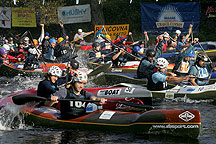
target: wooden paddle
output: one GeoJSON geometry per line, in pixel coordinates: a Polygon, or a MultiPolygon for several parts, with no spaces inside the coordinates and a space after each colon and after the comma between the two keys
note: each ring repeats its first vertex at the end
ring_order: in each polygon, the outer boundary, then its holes
{"type": "MultiPolygon", "coordinates": [[[[94,33],[94,31],[90,31],[92,32],[89,32],[83,36],[83,38],[93,33],[94,33]]],[[[81,39],[79,38],[75,39],[74,40],[69,43],[72,44],[77,41],[81,39]]]]}
{"type": "MultiPolygon", "coordinates": [[[[17,105],[22,105],[32,102],[36,102],[47,101],[47,100],[49,101],[50,99],[47,99],[47,98],[34,95],[24,94],[20,94],[22,95],[17,95],[12,97],[13,103],[17,105]]],[[[155,108],[153,106],[140,104],[136,103],[129,102],[123,101],[106,101],[106,103],[118,103],[133,107],[140,108],[151,109],[155,108]]],[[[93,100],[77,99],[58,99],[58,101],[79,101],[86,102],[97,103],[101,101],[97,100],[93,100]]]]}

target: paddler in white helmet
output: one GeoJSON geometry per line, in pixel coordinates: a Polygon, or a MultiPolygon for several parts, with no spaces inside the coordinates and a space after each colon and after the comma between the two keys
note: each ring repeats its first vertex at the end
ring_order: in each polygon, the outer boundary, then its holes
{"type": "Polygon", "coordinates": [[[99,98],[95,96],[94,95],[93,93],[83,90],[87,82],[88,78],[86,73],[79,70],[78,69],[75,73],[74,71],[73,79],[70,84],[69,88],[67,88],[67,94],[65,98],[68,99],[76,99],[80,101],[73,101],[72,100],[73,104],[70,103],[70,107],[67,103],[64,103],[64,101],[60,101],[60,108],[63,120],[64,119],[73,118],[85,115],[86,111],[87,110],[85,110],[88,103],[81,100],[96,100],[100,101],[99,104],[101,105],[105,104],[106,100],[105,98],[99,98]]]}
{"type": "Polygon", "coordinates": [[[48,99],[51,99],[51,101],[48,101],[48,100],[43,103],[41,103],[41,105],[50,106],[51,106],[56,103],[57,103],[58,96],[53,96],[54,93],[59,90],[59,86],[58,81],[57,81],[62,74],[62,70],[57,66],[51,66],[48,71],[47,75],[45,75],[45,79],[39,82],[38,88],[37,91],[37,95],[40,96],[44,97],[48,99]]]}

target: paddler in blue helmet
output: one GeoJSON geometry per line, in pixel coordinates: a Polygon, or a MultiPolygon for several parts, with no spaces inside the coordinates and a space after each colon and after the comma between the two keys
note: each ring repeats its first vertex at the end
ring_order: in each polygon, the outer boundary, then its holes
{"type": "Polygon", "coordinates": [[[56,40],[53,38],[49,40],[48,52],[43,55],[43,57],[44,57],[46,61],[50,61],[51,62],[55,60],[54,53],[54,52],[56,45],[56,40]]]}
{"type": "Polygon", "coordinates": [[[67,88],[67,96],[64,98],[69,99],[77,99],[80,101],[70,101],[74,103],[72,104],[67,102],[69,101],[60,101],[60,108],[62,116],[63,119],[67,119],[77,117],[84,115],[85,115],[86,111],[87,110],[85,110],[88,103],[81,100],[98,100],[100,101],[99,104],[105,104],[106,100],[107,99],[101,98],[97,98],[99,97],[94,96],[94,94],[86,91],[84,90],[83,89],[87,82],[87,74],[84,72],[78,70],[74,73],[72,82],[70,84],[69,88],[67,88]]]}
{"type": "Polygon", "coordinates": [[[193,66],[191,66],[188,73],[189,75],[193,75],[194,77],[194,78],[190,80],[191,84],[195,86],[201,86],[205,85],[209,83],[209,79],[211,75],[212,70],[215,70],[215,63],[212,63],[210,59],[206,53],[205,52],[201,52],[199,53],[198,54],[196,60],[193,66]]]}
{"type": "Polygon", "coordinates": [[[194,38],[194,41],[193,42],[186,44],[189,46],[181,53],[179,53],[175,62],[175,65],[172,71],[173,72],[178,76],[184,76],[188,75],[188,72],[190,68],[194,63],[195,62],[191,61],[191,56],[192,58],[195,54],[193,45],[197,43],[199,39],[198,38],[194,38]]]}

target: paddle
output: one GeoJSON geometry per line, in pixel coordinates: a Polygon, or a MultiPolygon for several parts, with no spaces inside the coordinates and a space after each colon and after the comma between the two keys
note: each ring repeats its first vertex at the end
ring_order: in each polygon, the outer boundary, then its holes
{"type": "MultiPolygon", "coordinates": [[[[197,42],[202,50],[202,51],[206,53],[204,49],[198,40],[197,42]]],[[[213,62],[211,60],[208,56],[208,58],[211,64],[213,62]]]]}
{"type": "Polygon", "coordinates": [[[113,64],[111,63],[105,63],[105,64],[98,66],[92,71],[87,75],[89,76],[93,76],[105,71],[113,64]]]}
{"type": "MultiPolygon", "coordinates": [[[[13,103],[17,105],[23,105],[27,103],[34,102],[39,102],[49,100],[51,100],[43,97],[33,95],[25,94],[20,94],[22,95],[17,95],[12,97],[13,103]]],[[[136,103],[129,102],[123,101],[106,101],[106,103],[117,103],[122,104],[133,107],[140,108],[145,108],[152,109],[155,107],[148,105],[144,105],[136,103]]],[[[92,100],[76,99],[58,99],[58,101],[78,101],[89,102],[94,103],[96,102],[97,103],[101,101],[97,100],[92,100]]]]}

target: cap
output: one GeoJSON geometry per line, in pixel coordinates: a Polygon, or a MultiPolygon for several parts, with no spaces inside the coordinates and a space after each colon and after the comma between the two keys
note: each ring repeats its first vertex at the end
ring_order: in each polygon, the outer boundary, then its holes
{"type": "Polygon", "coordinates": [[[181,34],[181,31],[180,30],[176,30],[176,34],[181,34]]]}
{"type": "Polygon", "coordinates": [[[82,29],[77,29],[79,30],[77,31],[81,33],[82,31],[82,29]]]}

